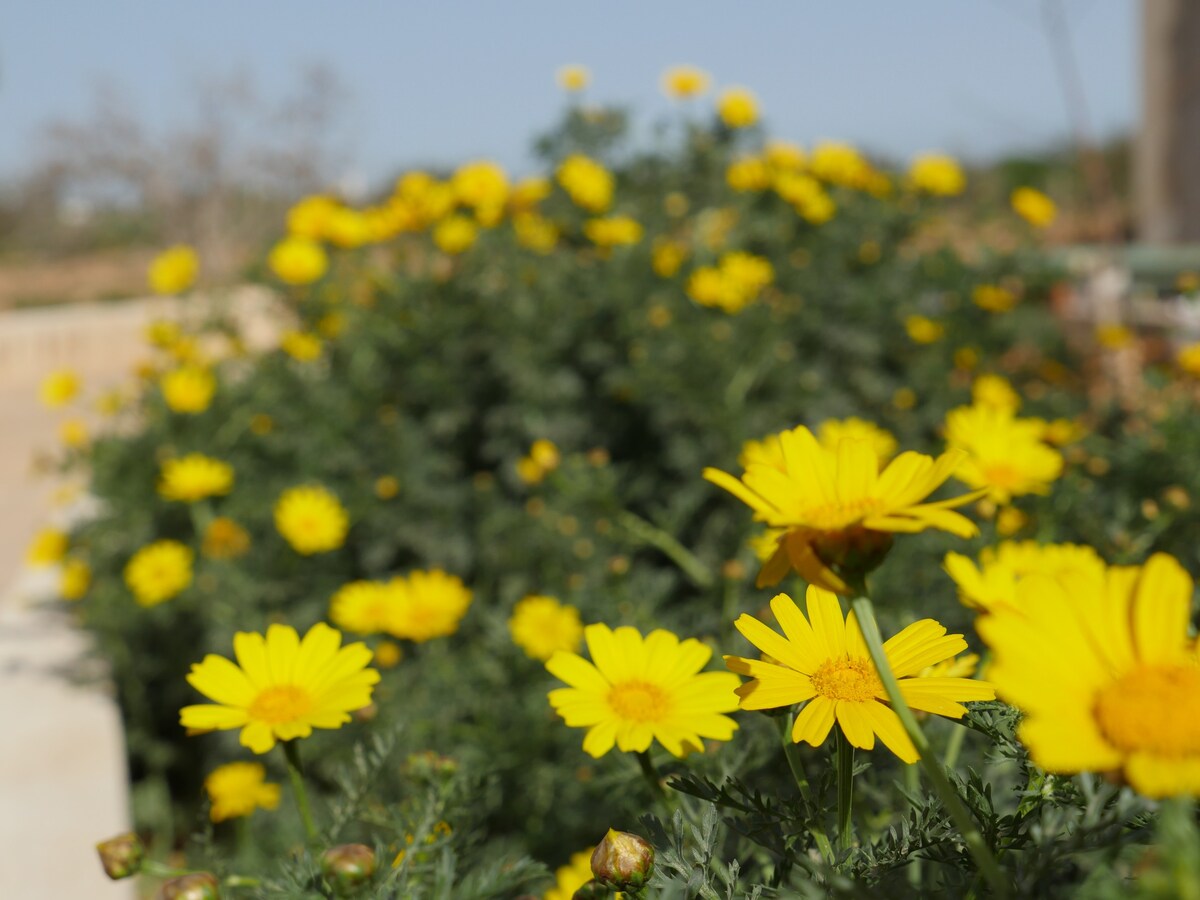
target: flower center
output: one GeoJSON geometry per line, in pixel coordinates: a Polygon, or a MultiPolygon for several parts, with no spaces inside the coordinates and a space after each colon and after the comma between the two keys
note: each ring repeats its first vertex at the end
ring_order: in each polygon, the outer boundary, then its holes
{"type": "Polygon", "coordinates": [[[303,688],[293,685],[277,685],[265,689],[258,694],[250,705],[249,712],[251,719],[265,722],[272,725],[298,720],[310,712],[313,706],[312,696],[303,688]]]}
{"type": "Polygon", "coordinates": [[[659,686],[641,681],[629,681],[613,686],[608,695],[609,705],[618,717],[639,722],[658,721],[666,716],[670,708],[670,699],[659,686]]]}
{"type": "Polygon", "coordinates": [[[1102,733],[1117,748],[1126,752],[1145,751],[1178,756],[1200,753],[1200,668],[1195,666],[1166,665],[1162,666],[1145,666],[1126,675],[1101,691],[1096,700],[1094,712],[1102,733]]]}
{"type": "Polygon", "coordinates": [[[857,500],[810,507],[804,511],[804,524],[816,530],[835,530],[845,528],[879,512],[883,507],[883,503],[875,498],[862,498],[857,500]]]}
{"type": "Polygon", "coordinates": [[[883,688],[877,673],[869,659],[857,657],[844,657],[836,659],[827,659],[811,676],[812,685],[819,695],[834,700],[861,702],[872,700],[883,688]]]}
{"type": "Polygon", "coordinates": [[[999,462],[987,466],[984,471],[984,476],[990,485],[1001,488],[1011,488],[1016,487],[1020,479],[1020,475],[1016,468],[1007,462],[999,462]]]}

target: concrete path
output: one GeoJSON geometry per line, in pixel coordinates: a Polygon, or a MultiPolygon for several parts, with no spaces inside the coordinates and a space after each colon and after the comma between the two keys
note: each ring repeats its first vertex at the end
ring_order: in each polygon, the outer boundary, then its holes
{"type": "MultiPolygon", "coordinates": [[[[99,866],[93,844],[130,828],[124,746],[117,708],[102,680],[85,687],[72,686],[60,674],[86,652],[87,637],[72,626],[69,612],[42,601],[54,596],[58,573],[25,567],[24,554],[36,530],[47,525],[66,526],[80,508],[54,501],[62,482],[34,472],[36,457],[56,450],[59,422],[76,415],[98,428],[93,401],[103,390],[128,383],[133,366],[147,355],[141,332],[152,319],[186,317],[200,301],[155,299],[98,305],[0,312],[0,897],[16,900],[67,900],[75,897],[127,900],[135,895],[130,882],[110,883],[99,866]],[[83,381],[83,399],[66,412],[50,412],[39,405],[36,392],[44,375],[57,368],[75,369],[83,381]]],[[[270,340],[269,294],[245,289],[231,299],[240,319],[246,319],[254,344],[270,340]]]]}

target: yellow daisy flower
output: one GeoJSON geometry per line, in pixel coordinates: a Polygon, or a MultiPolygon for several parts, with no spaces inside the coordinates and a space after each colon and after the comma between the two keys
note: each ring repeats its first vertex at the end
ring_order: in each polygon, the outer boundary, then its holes
{"type": "Polygon", "coordinates": [[[614,179],[611,173],[596,161],[582,154],[572,154],[565,158],[559,166],[556,173],[557,180],[575,204],[593,213],[603,213],[611,206],[614,187],[614,179]]]}
{"type": "Polygon", "coordinates": [[[575,64],[561,67],[556,74],[557,84],[564,90],[570,92],[576,92],[584,90],[590,82],[590,72],[585,66],[575,64]]]}
{"type": "Polygon", "coordinates": [[[75,558],[68,558],[64,562],[59,584],[59,591],[64,600],[75,601],[82,599],[90,588],[92,573],[89,565],[81,559],[75,558]]]}
{"type": "Polygon", "coordinates": [[[343,545],[349,526],[348,514],[336,496],[320,485],[306,485],[288,489],[281,495],[274,508],[274,518],[277,529],[297,553],[308,555],[336,550],[343,545]]]}
{"type": "Polygon", "coordinates": [[[124,580],[140,606],[152,607],[172,598],[188,587],[192,580],[193,550],[178,541],[166,539],[157,541],[141,548],[131,558],[124,569],[124,580]]]}
{"type": "Polygon", "coordinates": [[[612,217],[590,219],[584,222],[583,231],[587,238],[599,247],[606,248],[617,246],[637,244],[643,234],[643,227],[640,223],[628,216],[610,216],[612,217]]]}
{"type": "Polygon", "coordinates": [[[1055,579],[1034,574],[1020,582],[1021,608],[1001,607],[977,621],[977,630],[994,654],[989,672],[999,696],[1024,711],[1018,734],[1038,766],[1059,774],[1120,771],[1135,790],[1149,797],[1200,796],[1200,717],[1196,713],[1200,687],[1200,653],[1189,632],[1194,585],[1191,576],[1171,556],[1156,553],[1141,567],[1110,568],[1102,579],[1081,570],[1055,579]]]}
{"type": "MultiPolygon", "coordinates": [[[[844,618],[837,596],[812,585],[807,590],[807,619],[789,595],[779,594],[771,602],[772,611],[785,632],[783,636],[745,613],[734,622],[738,632],[773,661],[726,656],[725,663],[733,672],[753,678],[736,690],[743,710],[771,709],[806,703],[793,722],[792,740],[818,746],[825,741],[835,721],[850,744],[864,750],[874,749],[876,737],[905,763],[914,763],[919,757],[896,712],[892,709],[853,612],[844,618]]],[[[919,677],[925,668],[947,660],[968,648],[962,635],[946,635],[946,628],[930,618],[911,624],[884,643],[884,651],[907,704],[912,709],[959,719],[967,712],[962,702],[993,699],[996,693],[988,682],[949,676],[919,677]]]]}
{"type": "Polygon", "coordinates": [[[513,640],[531,658],[546,661],[557,651],[577,652],[583,639],[583,627],[578,609],[549,596],[531,595],[525,597],[515,605],[508,627],[513,640]]]}
{"type": "Polygon", "coordinates": [[[191,287],[198,273],[199,261],[195,250],[187,245],[180,244],[170,247],[155,257],[148,270],[148,281],[151,288],[156,294],[169,295],[181,293],[191,287]]]}
{"type": "Polygon", "coordinates": [[[574,653],[558,650],[545,665],[549,672],[570,686],[549,692],[550,703],[568,726],[588,728],[582,749],[597,759],[610,751],[615,744],[622,752],[644,752],[655,739],[677,758],[703,749],[703,739],[730,740],[738,724],[725,714],[737,708],[737,678],[725,672],[700,672],[712,656],[712,649],[695,639],[683,640],[668,631],[658,629],[644,637],[633,627],[620,627],[613,631],[605,624],[593,624],[583,630],[592,662],[574,653]]]}
{"type": "Polygon", "coordinates": [[[960,599],[964,605],[987,612],[1004,605],[1018,607],[1024,604],[1017,591],[1017,585],[1023,578],[1034,574],[1056,579],[1072,578],[1078,574],[1094,580],[1104,578],[1105,564],[1093,547],[1073,544],[1042,544],[1032,540],[1023,542],[1007,541],[981,551],[978,564],[962,554],[948,553],[943,562],[944,568],[958,586],[960,599]]]}
{"type": "Polygon", "coordinates": [[[205,530],[202,540],[201,551],[205,557],[216,560],[234,559],[243,555],[249,550],[251,542],[250,534],[238,522],[226,517],[215,517],[209,524],[205,530]]]}
{"type": "Polygon", "coordinates": [[[301,362],[310,362],[320,358],[322,351],[322,342],[319,336],[311,332],[288,330],[283,333],[280,340],[280,348],[295,360],[301,362]]]}
{"type": "Polygon", "coordinates": [[[1176,362],[1183,371],[1192,376],[1200,377],[1200,342],[1187,344],[1179,350],[1176,355],[1176,362]]]}
{"type": "Polygon", "coordinates": [[[935,459],[910,451],[901,454],[880,472],[877,455],[870,441],[842,439],[836,451],[823,448],[808,429],[802,426],[778,435],[783,455],[783,467],[751,461],[741,479],[712,468],[704,469],[703,477],[739,498],[755,511],[755,520],[785,531],[774,554],[758,574],[758,586],[777,584],[791,567],[811,583],[843,594],[852,590],[842,578],[848,568],[858,570],[866,558],[887,551],[893,532],[914,533],[933,527],[968,539],[978,533],[975,524],[950,509],[976,499],[970,494],[944,501],[921,503],[947,480],[965,457],[961,451],[951,450],[935,459]]]}
{"type": "Polygon", "coordinates": [[[29,565],[37,567],[49,566],[61,561],[67,553],[69,542],[69,537],[66,533],[57,529],[48,528],[40,530],[31,542],[26,552],[26,561],[29,565]]]}
{"type": "Polygon", "coordinates": [[[717,102],[718,114],[723,122],[728,128],[735,129],[745,128],[754,124],[759,119],[759,110],[757,98],[750,90],[742,87],[731,87],[722,92],[717,102]]]}
{"type": "Polygon", "coordinates": [[[229,494],[234,482],[234,470],[229,464],[199,453],[192,453],[181,458],[167,461],[162,466],[158,489],[159,495],[165,499],[186,502],[194,502],[212,496],[229,494]]]}
{"type": "Polygon", "coordinates": [[[931,344],[943,339],[945,332],[945,326],[941,323],[925,316],[913,314],[906,317],[904,321],[905,330],[912,341],[919,344],[931,344]]]}
{"type": "Polygon", "coordinates": [[[216,388],[216,379],[208,369],[189,365],[175,369],[164,374],[159,382],[165,402],[173,412],[185,414],[198,414],[204,412],[209,406],[216,388]]]}
{"type": "MultiPolygon", "coordinates": [[[[322,278],[328,269],[328,257],[323,247],[310,237],[295,234],[277,242],[268,255],[268,265],[273,273],[282,281],[288,284],[297,286],[310,284],[322,278]]],[[[289,224],[293,217],[289,213],[289,224]]]]}
{"type": "Polygon", "coordinates": [[[456,214],[446,218],[437,224],[433,231],[433,240],[441,251],[450,255],[458,255],[469,249],[476,241],[478,234],[478,227],[471,219],[465,216],[456,214]]]}
{"type": "Polygon", "coordinates": [[[1022,401],[1020,396],[1008,380],[999,375],[989,374],[982,374],[975,378],[972,384],[972,400],[974,405],[991,408],[1010,413],[1015,413],[1019,410],[1022,401]]]}
{"type": "Polygon", "coordinates": [[[363,635],[377,634],[388,630],[394,618],[397,592],[389,589],[389,584],[377,581],[359,580],[345,584],[335,593],[330,602],[329,619],[341,629],[363,635]]]}
{"type": "Polygon", "coordinates": [[[895,455],[898,445],[896,439],[890,432],[871,422],[855,417],[849,417],[841,420],[832,419],[822,422],[817,428],[817,437],[820,444],[828,450],[835,452],[842,439],[865,440],[870,442],[879,461],[880,469],[895,455]]]}
{"type": "Polygon", "coordinates": [[[972,291],[972,302],[981,309],[994,313],[1005,313],[1011,311],[1017,303],[1019,298],[1017,294],[1002,286],[991,284],[981,284],[975,286],[972,291]]]}
{"type": "Polygon", "coordinates": [[[39,387],[39,401],[48,408],[55,409],[63,407],[77,395],[80,387],[80,380],[73,370],[62,369],[51,373],[42,381],[39,387]]]}
{"type": "Polygon", "coordinates": [[[395,594],[393,614],[388,630],[395,637],[421,642],[455,633],[472,600],[472,593],[457,576],[450,575],[439,569],[426,571],[413,571],[406,577],[392,579],[388,586],[395,594]]]}
{"type": "Polygon", "coordinates": [[[258,808],[273,810],[278,807],[280,799],[280,785],[265,782],[266,769],[259,763],[245,762],[235,762],[218,767],[205,778],[204,785],[211,801],[210,818],[215,823],[232,818],[249,816],[258,808]]]}
{"type": "Polygon", "coordinates": [[[340,207],[340,203],[332,197],[321,195],[311,195],[301,199],[288,210],[286,218],[288,234],[315,240],[319,239],[324,235],[329,221],[335,211],[340,207]]]}
{"type": "Polygon", "coordinates": [[[962,193],[966,185],[966,178],[957,161],[949,156],[937,153],[926,153],[916,157],[910,166],[908,176],[911,183],[916,190],[935,196],[954,196],[962,193]]]}
{"type": "Polygon", "coordinates": [[[310,736],[313,728],[336,729],[351,720],[349,713],[370,705],[373,686],[381,678],[376,670],[367,667],[373,654],[362,642],[341,647],[342,634],[324,623],[316,623],[301,640],[294,627],[273,623],[264,635],[238,631],[233,642],[237,663],[211,653],[192,667],[186,680],[197,690],[217,703],[193,705],[180,709],[180,725],[199,732],[241,728],[240,743],[259,755],[270,751],[277,742],[310,736]]]}
{"type": "Polygon", "coordinates": [[[999,504],[1006,504],[1015,496],[1033,493],[1044,494],[1049,493],[1049,485],[1061,475],[1064,464],[1062,454],[1042,442],[1046,424],[1040,420],[1014,418],[1011,413],[991,407],[972,406],[957,408],[948,412],[946,420],[946,438],[949,446],[963,451],[967,454],[953,476],[973,488],[986,490],[990,499],[999,504]]]}
{"type": "Polygon", "coordinates": [[[1010,202],[1014,211],[1029,224],[1036,228],[1044,228],[1050,226],[1057,214],[1057,208],[1053,201],[1045,194],[1035,189],[1028,187],[1020,187],[1013,191],[1010,198],[1010,202]]]}
{"type": "Polygon", "coordinates": [[[667,96],[673,99],[687,99],[700,95],[707,91],[710,81],[710,76],[704,71],[689,65],[680,65],[668,69],[662,76],[662,89],[667,96]]]}
{"type": "Polygon", "coordinates": [[[591,868],[591,857],[595,848],[593,847],[571,855],[569,862],[565,865],[555,870],[555,886],[547,891],[542,896],[542,900],[572,900],[576,892],[594,877],[591,868]]]}

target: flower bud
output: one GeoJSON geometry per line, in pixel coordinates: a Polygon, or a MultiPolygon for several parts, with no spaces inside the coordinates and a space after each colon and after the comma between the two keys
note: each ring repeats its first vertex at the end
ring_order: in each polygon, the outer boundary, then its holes
{"type": "Polygon", "coordinates": [[[338,893],[347,892],[357,888],[366,883],[376,871],[376,857],[374,851],[368,846],[356,843],[335,846],[325,851],[321,858],[322,874],[338,893]]]}
{"type": "Polygon", "coordinates": [[[848,583],[857,584],[882,563],[893,544],[893,534],[856,526],[838,531],[821,533],[813,539],[813,548],[818,558],[828,566],[840,577],[848,583]]]}
{"type": "Polygon", "coordinates": [[[654,851],[650,844],[637,835],[617,831],[611,828],[592,854],[591,867],[595,880],[608,887],[618,890],[639,890],[648,882],[653,869],[654,851]]]}
{"type": "Polygon", "coordinates": [[[104,870],[110,879],[117,880],[132,876],[140,870],[144,856],[144,849],[137,834],[129,832],[98,843],[96,847],[104,870]]]}
{"type": "Polygon", "coordinates": [[[571,900],[611,900],[614,895],[613,891],[596,880],[592,879],[587,882],[576,890],[572,895],[571,900]]]}
{"type": "Polygon", "coordinates": [[[220,896],[218,879],[212,873],[200,872],[172,878],[162,884],[155,896],[155,900],[219,900],[220,896]]]}

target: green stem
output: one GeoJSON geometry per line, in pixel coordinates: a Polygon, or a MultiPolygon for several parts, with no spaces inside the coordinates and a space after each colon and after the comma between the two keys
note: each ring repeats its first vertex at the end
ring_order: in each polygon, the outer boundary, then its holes
{"type": "Polygon", "coordinates": [[[852,817],[854,748],[839,729],[835,729],[835,741],[837,749],[836,766],[837,790],[837,830],[839,851],[845,852],[852,842],[852,817]]]}
{"type": "Polygon", "coordinates": [[[891,703],[919,755],[919,760],[951,819],[961,833],[967,848],[979,869],[996,896],[1006,898],[1010,896],[1009,885],[976,824],[948,779],[942,765],[935,757],[931,746],[906,702],[886,656],[871,602],[868,596],[857,596],[851,604],[869,652],[891,703]]]}
{"type": "MultiPolygon", "coordinates": [[[[806,808],[806,815],[816,810],[799,750],[799,746],[790,739],[791,726],[789,718],[778,717],[777,721],[785,756],[806,808]]],[[[822,828],[812,821],[808,829],[824,859],[832,865],[836,857],[829,839],[822,828]]]]}
{"type": "Polygon", "coordinates": [[[646,520],[627,510],[622,510],[616,517],[617,523],[634,537],[643,541],[664,553],[700,588],[709,588],[713,584],[714,576],[700,560],[672,536],[646,520]]]}
{"type": "Polygon", "coordinates": [[[666,804],[667,796],[662,784],[660,775],[650,758],[649,750],[636,752],[636,756],[643,775],[656,801],[666,804]]]}
{"type": "Polygon", "coordinates": [[[139,871],[142,874],[159,878],[171,878],[194,874],[200,870],[195,870],[175,867],[164,864],[154,860],[144,860],[139,871]]]}
{"type": "Polygon", "coordinates": [[[944,766],[953,769],[960,754],[967,728],[959,724],[952,733],[947,743],[944,761],[944,766]]]}
{"type": "MultiPolygon", "coordinates": [[[[914,804],[919,803],[920,785],[920,770],[918,764],[905,764],[904,776],[906,793],[911,797],[910,802],[914,804]]],[[[921,883],[922,871],[922,861],[920,857],[911,857],[907,868],[908,882],[915,887],[919,887],[921,883]]]]}
{"type": "Polygon", "coordinates": [[[296,740],[289,740],[282,743],[293,791],[308,841],[314,844],[318,841],[318,833],[312,816],[307,793],[304,783],[298,748],[296,740]]]}

